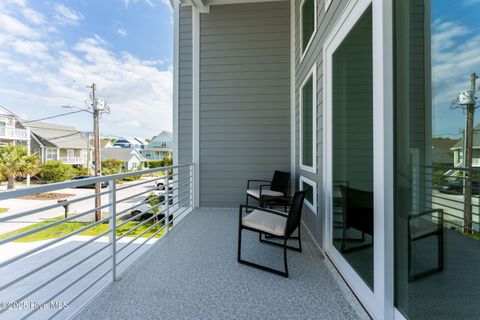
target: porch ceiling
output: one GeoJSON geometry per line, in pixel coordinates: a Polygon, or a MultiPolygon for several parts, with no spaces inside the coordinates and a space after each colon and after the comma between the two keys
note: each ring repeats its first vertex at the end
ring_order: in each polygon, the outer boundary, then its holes
{"type": "MultiPolygon", "coordinates": [[[[305,249],[303,253],[288,252],[290,277],[286,279],[278,276],[238,264],[236,260],[237,232],[238,232],[237,209],[212,209],[202,208],[192,213],[172,232],[160,240],[143,256],[139,259],[121,276],[121,280],[111,285],[78,315],[77,319],[154,319],[160,317],[166,319],[343,319],[368,319],[361,309],[352,304],[352,297],[338,281],[337,277],[321,258],[308,236],[304,232],[303,243],[305,249]]],[[[282,251],[278,248],[259,243],[256,235],[245,231],[244,250],[245,257],[275,266],[282,265],[282,251]]]]}

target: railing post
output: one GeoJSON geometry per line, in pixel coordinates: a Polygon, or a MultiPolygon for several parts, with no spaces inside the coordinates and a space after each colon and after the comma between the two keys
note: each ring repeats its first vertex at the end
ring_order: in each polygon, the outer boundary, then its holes
{"type": "Polygon", "coordinates": [[[165,194],[166,208],[165,219],[166,233],[170,232],[169,231],[169,220],[170,206],[169,201],[170,203],[170,192],[169,173],[167,169],[166,181],[165,184],[165,188],[166,196],[165,194]]]}
{"type": "Polygon", "coordinates": [[[117,278],[116,273],[116,242],[116,181],[117,180],[113,179],[109,181],[109,217],[110,231],[109,240],[111,245],[112,255],[112,281],[116,281],[117,278]]]}
{"type": "Polygon", "coordinates": [[[196,201],[195,197],[195,193],[193,192],[194,186],[194,174],[195,170],[194,168],[194,164],[191,164],[189,167],[190,171],[189,169],[190,182],[188,188],[189,188],[190,198],[190,202],[192,210],[195,208],[195,201],[196,201]]]}

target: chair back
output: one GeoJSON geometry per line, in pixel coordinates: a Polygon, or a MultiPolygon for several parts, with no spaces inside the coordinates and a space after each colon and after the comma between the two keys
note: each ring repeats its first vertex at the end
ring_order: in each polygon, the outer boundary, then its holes
{"type": "Polygon", "coordinates": [[[305,197],[308,190],[300,191],[295,193],[288,215],[286,224],[285,235],[289,236],[297,229],[300,224],[301,220],[301,216],[305,197]]]}
{"type": "Polygon", "coordinates": [[[374,203],[374,194],[370,191],[356,189],[346,186],[339,186],[342,194],[342,206],[344,225],[348,227],[352,227],[368,234],[373,235],[374,203]]]}
{"type": "Polygon", "coordinates": [[[277,171],[277,169],[274,173],[271,184],[271,190],[281,192],[285,195],[287,195],[290,178],[290,174],[289,172],[277,171]]]}

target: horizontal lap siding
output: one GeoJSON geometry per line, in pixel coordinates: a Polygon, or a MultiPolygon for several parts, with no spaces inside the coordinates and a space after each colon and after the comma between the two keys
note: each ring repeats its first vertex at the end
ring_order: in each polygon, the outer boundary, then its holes
{"type": "Polygon", "coordinates": [[[207,207],[235,207],[244,202],[247,179],[271,179],[273,171],[277,169],[289,171],[290,165],[290,130],[289,126],[290,72],[289,63],[290,59],[289,2],[212,6],[209,14],[201,14],[200,79],[200,205],[207,207]]]}
{"type": "MultiPolygon", "coordinates": [[[[304,206],[304,214],[303,218],[306,224],[320,245],[323,241],[323,220],[324,210],[323,187],[323,78],[323,45],[349,0],[341,0],[333,1],[326,12],[324,0],[317,0],[317,30],[311,44],[302,60],[300,29],[300,5],[301,1],[296,1],[295,16],[295,58],[296,90],[295,94],[296,104],[295,134],[296,146],[296,169],[299,174],[317,182],[317,215],[314,215],[308,207],[304,206]],[[316,148],[317,152],[317,172],[313,173],[300,169],[299,165],[300,125],[299,110],[300,112],[300,87],[303,82],[315,63],[317,64],[317,77],[316,81],[317,93],[317,120],[317,144],[316,148]]],[[[298,176],[297,178],[297,188],[298,186],[298,176]]]]}

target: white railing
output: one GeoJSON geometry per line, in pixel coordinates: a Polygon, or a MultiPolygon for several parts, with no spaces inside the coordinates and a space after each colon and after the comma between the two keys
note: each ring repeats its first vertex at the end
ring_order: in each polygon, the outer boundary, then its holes
{"type": "Polygon", "coordinates": [[[85,158],[83,157],[60,157],[59,160],[60,161],[66,164],[81,164],[85,162],[85,158]]]}
{"type": "Polygon", "coordinates": [[[4,128],[0,129],[0,137],[2,138],[9,139],[28,140],[29,138],[29,130],[25,129],[11,128],[4,128]]]}
{"type": "Polygon", "coordinates": [[[62,319],[73,316],[108,284],[119,279],[118,275],[161,237],[169,233],[193,208],[193,164],[186,164],[145,170],[127,173],[59,183],[10,191],[0,192],[0,201],[25,201],[25,197],[58,192],[59,194],[74,193],[73,189],[99,183],[109,185],[98,193],[93,190],[76,190],[77,196],[59,202],[51,199],[46,205],[35,207],[26,205],[27,210],[0,214],[0,319],[62,319]],[[3,226],[16,223],[22,226],[2,236],[3,226]],[[142,175],[141,179],[123,183],[119,181],[142,175]],[[77,212],[67,213],[66,206],[78,208],[77,212]],[[102,204],[96,206],[94,200],[99,195],[102,204]],[[97,211],[101,213],[99,219],[93,219],[97,211]]]}

